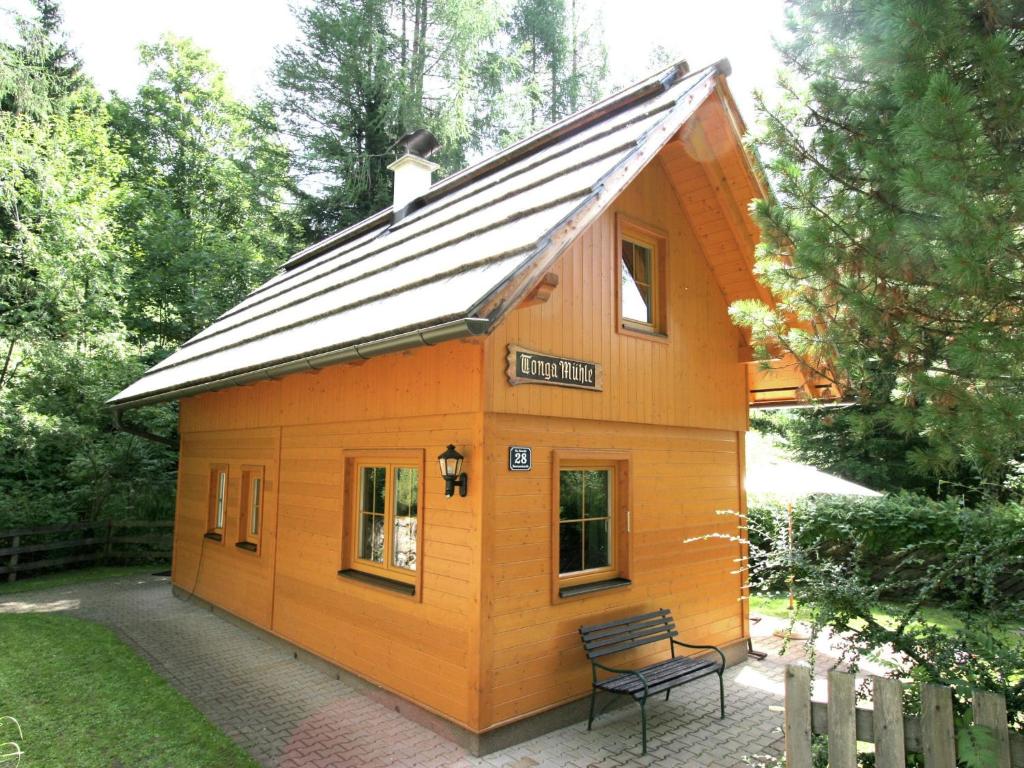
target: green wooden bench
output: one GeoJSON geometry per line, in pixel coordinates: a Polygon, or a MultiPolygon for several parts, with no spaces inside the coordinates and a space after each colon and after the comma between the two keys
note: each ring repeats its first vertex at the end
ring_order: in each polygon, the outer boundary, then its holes
{"type": "Polygon", "coordinates": [[[678,635],[670,611],[665,608],[654,612],[630,617],[607,623],[580,627],[579,632],[588,658],[592,665],[592,688],[588,726],[590,731],[595,715],[595,702],[598,691],[632,696],[641,707],[643,755],[647,753],[646,702],[652,696],[664,692],[667,701],[672,689],[713,674],[718,674],[720,694],[720,718],[725,716],[723,671],[725,666],[725,656],[717,646],[688,644],[675,639],[678,635]],[[650,644],[668,641],[672,657],[637,669],[614,668],[597,660],[650,644]],[[676,646],[683,648],[708,651],[702,654],[687,656],[676,656],[676,646]],[[599,679],[599,670],[610,675],[599,679]]]}

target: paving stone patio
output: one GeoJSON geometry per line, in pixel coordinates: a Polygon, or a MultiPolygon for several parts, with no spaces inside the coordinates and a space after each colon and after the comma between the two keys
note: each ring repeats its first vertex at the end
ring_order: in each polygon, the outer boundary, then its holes
{"type": "MultiPolygon", "coordinates": [[[[755,647],[769,652],[768,658],[731,668],[726,674],[727,718],[717,719],[717,681],[712,676],[678,691],[668,703],[659,699],[649,705],[649,755],[640,757],[639,707],[623,706],[599,717],[590,733],[583,722],[484,757],[475,757],[425,727],[407,719],[366,692],[349,685],[321,669],[295,659],[286,648],[209,611],[204,605],[172,597],[168,577],[149,576],[124,578],[0,597],[0,612],[61,611],[111,627],[205,715],[267,768],[376,768],[384,766],[527,768],[550,766],[561,768],[621,768],[625,766],[693,766],[697,768],[730,768],[747,765],[748,756],[778,754],[781,748],[783,674],[785,662],[801,655],[795,647],[784,657],[778,656],[779,642],[770,632],[779,624],[768,619],[755,626],[755,647]]],[[[829,661],[822,653],[819,666],[829,661]]]]}

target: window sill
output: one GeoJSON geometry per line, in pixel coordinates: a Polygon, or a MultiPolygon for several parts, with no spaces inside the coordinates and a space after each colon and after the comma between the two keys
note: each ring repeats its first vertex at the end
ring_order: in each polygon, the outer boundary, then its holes
{"type": "Polygon", "coordinates": [[[353,569],[343,569],[338,571],[338,575],[344,578],[385,589],[401,594],[411,596],[415,596],[416,591],[415,585],[396,580],[383,577],[353,569]]]}
{"type": "Polygon", "coordinates": [[[663,343],[669,343],[669,338],[667,333],[656,329],[630,325],[626,323],[622,323],[618,329],[621,334],[663,343]]]}
{"type": "Polygon", "coordinates": [[[614,578],[610,579],[592,582],[560,588],[558,593],[560,598],[569,598],[614,589],[631,586],[631,580],[623,578],[614,578]]]}
{"type": "Polygon", "coordinates": [[[223,539],[222,534],[210,531],[205,533],[204,534],[204,538],[214,541],[221,542],[223,539]]]}
{"type": "Polygon", "coordinates": [[[245,541],[236,542],[235,546],[240,549],[255,553],[259,550],[256,544],[251,542],[245,541]]]}

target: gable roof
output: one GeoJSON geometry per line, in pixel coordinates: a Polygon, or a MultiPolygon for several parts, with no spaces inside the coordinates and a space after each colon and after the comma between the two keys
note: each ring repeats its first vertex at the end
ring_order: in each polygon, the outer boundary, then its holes
{"type": "Polygon", "coordinates": [[[532,288],[559,254],[638,174],[714,90],[717,74],[728,74],[727,61],[690,73],[683,62],[596,104],[432,186],[413,212],[393,224],[390,207],[292,256],[280,272],[108,402],[115,410],[163,401],[423,345],[483,334],[532,288]]]}

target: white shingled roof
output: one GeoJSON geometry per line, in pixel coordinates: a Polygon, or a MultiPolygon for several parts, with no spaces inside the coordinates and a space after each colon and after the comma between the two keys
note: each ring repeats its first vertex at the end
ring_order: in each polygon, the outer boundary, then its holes
{"type": "Polygon", "coordinates": [[[682,63],[603,101],[431,187],[416,210],[395,223],[390,208],[291,257],[279,273],[107,403],[116,409],[175,399],[200,392],[397,350],[486,332],[543,273],[543,269],[593,220],[657,153],[714,89],[715,77],[724,67],[712,66],[690,74],[682,63]]]}

